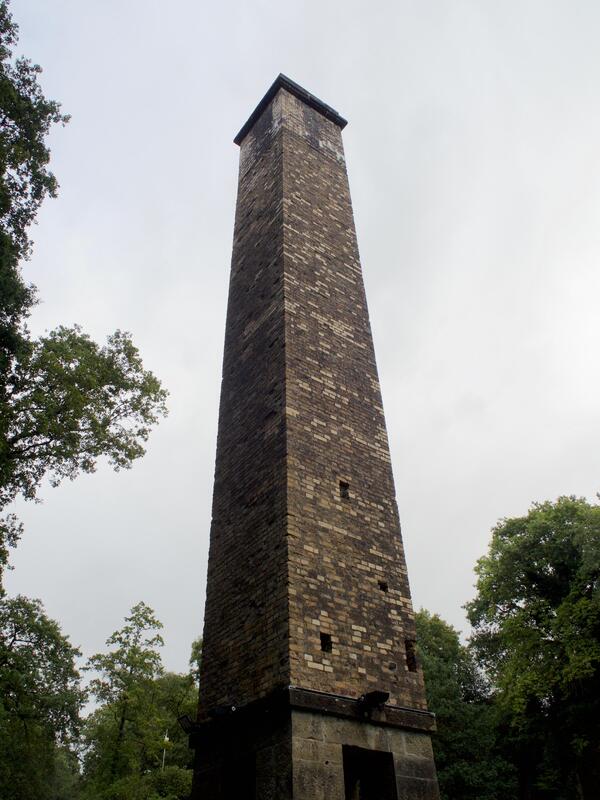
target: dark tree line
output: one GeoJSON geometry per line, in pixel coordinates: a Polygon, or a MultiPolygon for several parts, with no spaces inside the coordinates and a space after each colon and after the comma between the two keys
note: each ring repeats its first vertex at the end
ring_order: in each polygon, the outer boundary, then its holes
{"type": "Polygon", "coordinates": [[[600,506],[572,497],[561,497],[554,503],[535,504],[525,517],[502,520],[494,529],[489,551],[477,564],[477,597],[466,606],[473,631],[468,645],[461,644],[457,632],[438,617],[421,611],[417,618],[420,649],[430,706],[437,713],[439,733],[434,742],[443,795],[446,800],[512,798],[523,800],[594,800],[600,793],[600,506]]]}
{"type": "Polygon", "coordinates": [[[149,607],[142,602],[133,607],[123,626],[108,638],[106,651],[89,657],[83,670],[89,680],[84,682],[76,664],[80,653],[62,633],[57,623],[47,617],[40,602],[21,597],[0,601],[0,796],[5,800],[156,800],[163,798],[182,800],[189,794],[191,783],[191,751],[176,718],[184,714],[194,717],[198,694],[197,675],[201,643],[194,641],[188,674],[167,673],[160,662],[161,625],[149,607]],[[82,709],[87,699],[96,705],[93,711],[82,717],[82,709]]]}

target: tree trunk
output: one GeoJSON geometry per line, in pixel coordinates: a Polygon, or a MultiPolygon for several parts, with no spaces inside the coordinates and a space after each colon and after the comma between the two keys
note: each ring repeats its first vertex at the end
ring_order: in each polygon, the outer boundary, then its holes
{"type": "Polygon", "coordinates": [[[121,745],[124,737],[124,730],[126,719],[127,700],[124,700],[122,706],[117,736],[113,753],[110,775],[113,783],[117,776],[118,757],[119,757],[121,745]]]}

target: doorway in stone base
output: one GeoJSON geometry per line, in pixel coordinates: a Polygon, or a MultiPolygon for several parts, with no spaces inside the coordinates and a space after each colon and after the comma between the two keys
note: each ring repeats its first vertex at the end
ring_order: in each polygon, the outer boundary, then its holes
{"type": "Polygon", "coordinates": [[[353,746],[343,746],[343,760],[345,791],[345,800],[397,800],[397,793],[393,754],[388,752],[372,750],[353,746]]]}

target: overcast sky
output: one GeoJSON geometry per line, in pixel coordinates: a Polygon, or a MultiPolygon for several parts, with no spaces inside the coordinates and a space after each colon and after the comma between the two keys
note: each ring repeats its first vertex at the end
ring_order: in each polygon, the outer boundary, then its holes
{"type": "Polygon", "coordinates": [[[355,215],[382,387],[414,604],[428,608],[467,632],[462,606],[473,594],[473,563],[486,551],[491,528],[500,517],[525,514],[531,502],[573,493],[593,499],[599,489],[600,291],[600,3],[547,0],[428,0],[266,2],[170,0],[12,0],[12,11],[22,30],[19,50],[43,66],[43,87],[73,119],[51,136],[52,168],[61,183],[59,199],[46,202],[34,231],[35,251],[23,274],[38,285],[42,302],[30,321],[34,334],[77,321],[99,341],[116,328],[131,331],[146,363],[170,391],[170,416],[153,432],[145,458],[120,475],[101,465],[96,474],[43,492],[43,505],[19,505],[27,529],[7,580],[8,590],[42,598],[49,613],[88,655],[100,649],[132,605],[143,598],[165,624],[165,664],[178,672],[186,669],[190,643],[202,627],[221,364],[239,151],[231,140],[278,73],[282,71],[349,119],[344,137],[355,215]]]}

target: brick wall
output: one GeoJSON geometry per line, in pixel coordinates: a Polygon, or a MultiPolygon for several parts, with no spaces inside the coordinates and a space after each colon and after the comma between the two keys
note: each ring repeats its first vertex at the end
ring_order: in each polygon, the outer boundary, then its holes
{"type": "Polygon", "coordinates": [[[340,127],[292,94],[281,88],[241,143],[239,185],[227,321],[211,537],[201,687],[201,717],[215,704],[245,705],[283,683],[354,697],[374,688],[390,691],[390,703],[425,709],[422,675],[407,656],[406,643],[414,640],[414,625],[383,411],[355,232],[340,127]]]}
{"type": "Polygon", "coordinates": [[[215,475],[201,677],[200,717],[215,705],[244,703],[267,693],[277,684],[288,682],[288,627],[286,517],[286,450],[284,416],[285,390],[283,273],[282,137],[273,134],[271,109],[267,110],[246,142],[241,160],[226,328],[215,475]]]}

